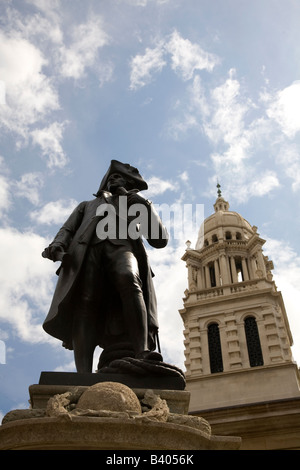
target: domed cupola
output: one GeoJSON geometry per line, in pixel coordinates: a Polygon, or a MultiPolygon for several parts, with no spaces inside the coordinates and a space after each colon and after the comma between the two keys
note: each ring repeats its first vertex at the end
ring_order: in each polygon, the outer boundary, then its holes
{"type": "Polygon", "coordinates": [[[251,226],[247,220],[245,219],[237,212],[229,211],[229,202],[222,198],[220,188],[218,191],[218,197],[214,205],[215,212],[205,220],[203,226],[199,232],[199,236],[196,245],[197,250],[201,249],[204,245],[205,247],[214,243],[229,240],[249,240],[255,232],[256,228],[251,226]]]}

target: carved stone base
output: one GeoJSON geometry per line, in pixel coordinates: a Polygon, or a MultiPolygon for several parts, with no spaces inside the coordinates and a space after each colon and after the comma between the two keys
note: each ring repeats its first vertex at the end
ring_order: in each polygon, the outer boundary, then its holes
{"type": "Polygon", "coordinates": [[[0,450],[37,450],[139,450],[234,450],[240,448],[241,440],[237,437],[212,436],[209,423],[201,417],[192,416],[181,412],[188,407],[189,393],[184,391],[173,391],[144,390],[137,393],[125,385],[115,382],[99,382],[89,387],[36,385],[30,387],[32,408],[27,410],[14,410],[4,416],[0,430],[0,450]],[[43,392],[48,388],[48,398],[37,405],[35,398],[41,387],[43,392]],[[50,387],[52,391],[59,386],[62,393],[56,393],[49,397],[50,387]],[[177,408],[174,397],[174,393],[177,397],[177,408]]]}
{"type": "Polygon", "coordinates": [[[240,438],[209,436],[196,429],[191,428],[185,425],[151,421],[147,422],[138,422],[124,418],[88,417],[83,416],[70,419],[52,418],[35,418],[10,422],[0,427],[0,450],[126,450],[237,450],[240,445],[240,438]]]}

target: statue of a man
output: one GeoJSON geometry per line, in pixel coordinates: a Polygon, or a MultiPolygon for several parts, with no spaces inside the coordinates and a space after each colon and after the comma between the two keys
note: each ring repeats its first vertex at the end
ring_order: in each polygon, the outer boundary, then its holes
{"type": "Polygon", "coordinates": [[[113,159],[94,199],[79,204],[59,231],[51,244],[45,250],[42,255],[54,261],[63,260],[57,273],[59,277],[49,312],[43,326],[46,332],[62,341],[66,348],[73,349],[77,372],[91,372],[94,352],[97,344],[103,349],[99,367],[105,366],[108,359],[129,356],[141,359],[163,360],[160,353],[155,351],[158,329],[156,299],[152,281],[153,274],[150,268],[141,235],[145,237],[151,246],[157,248],[166,247],[168,240],[168,234],[151,202],[137,193],[149,187],[136,168],[113,159]]]}

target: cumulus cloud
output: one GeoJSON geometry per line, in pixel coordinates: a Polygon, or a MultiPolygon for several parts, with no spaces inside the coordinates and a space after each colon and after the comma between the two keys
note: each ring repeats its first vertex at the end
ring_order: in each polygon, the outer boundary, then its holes
{"type": "Polygon", "coordinates": [[[31,1],[26,2],[36,6],[37,11],[26,16],[12,8],[6,9],[9,21],[7,23],[7,31],[12,30],[11,25],[13,25],[13,29],[16,31],[29,41],[35,38],[43,39],[43,42],[49,40],[56,44],[61,43],[63,39],[63,33],[61,27],[61,16],[59,10],[59,2],[51,1],[53,2],[31,1]]]}
{"type": "Polygon", "coordinates": [[[220,62],[216,55],[209,53],[202,49],[198,44],[194,44],[187,39],[182,38],[178,32],[174,31],[170,39],[166,45],[166,51],[171,54],[171,66],[174,71],[180,75],[183,80],[188,80],[192,78],[196,70],[206,70],[211,72],[215,66],[220,62]]]}
{"type": "Polygon", "coordinates": [[[244,128],[244,120],[246,112],[249,110],[249,104],[244,102],[244,101],[240,94],[240,84],[237,79],[234,78],[234,71],[230,70],[228,79],[226,79],[224,83],[211,91],[211,117],[210,121],[205,123],[205,132],[210,139],[215,142],[223,141],[225,144],[234,145],[237,139],[243,134],[244,128]]]}
{"type": "Polygon", "coordinates": [[[282,130],[288,137],[293,138],[300,130],[300,80],[294,82],[289,86],[277,92],[274,97],[269,95],[271,99],[270,105],[267,110],[267,115],[278,123],[282,130]]]}
{"type": "Polygon", "coordinates": [[[294,345],[292,349],[294,355],[300,358],[300,332],[299,311],[298,307],[300,300],[299,284],[300,280],[300,258],[292,246],[284,240],[279,240],[263,235],[263,238],[268,239],[264,247],[264,254],[268,256],[274,263],[274,280],[283,297],[292,335],[293,337],[294,345]]]}
{"type": "Polygon", "coordinates": [[[237,70],[231,69],[221,84],[214,88],[203,84],[199,75],[195,76],[192,82],[187,88],[183,99],[177,103],[175,108],[176,114],[168,124],[167,133],[170,137],[180,140],[186,136],[188,132],[199,132],[206,137],[211,147],[210,158],[213,165],[214,174],[209,180],[209,185],[214,188],[216,179],[221,178],[223,185],[236,201],[243,202],[249,197],[264,196],[279,188],[281,184],[281,176],[284,175],[292,179],[292,189],[296,192],[300,187],[300,153],[292,139],[297,135],[300,120],[298,116],[299,110],[298,101],[299,82],[295,82],[290,86],[274,93],[264,88],[255,102],[250,96],[245,86],[241,87],[241,82],[237,77],[237,70]],[[282,132],[278,132],[279,125],[282,132]]]}
{"type": "Polygon", "coordinates": [[[154,176],[150,178],[149,177],[148,184],[147,197],[153,197],[157,195],[161,194],[168,190],[172,190],[173,191],[177,189],[177,186],[173,183],[169,181],[161,179],[161,178],[154,176]]]}
{"type": "Polygon", "coordinates": [[[42,174],[38,172],[27,173],[22,175],[20,180],[12,182],[14,193],[14,195],[28,199],[31,203],[35,205],[39,204],[40,200],[40,189],[42,188],[44,180],[42,174]]]}
{"type": "Polygon", "coordinates": [[[15,34],[14,36],[8,36],[0,32],[0,71],[1,79],[5,82],[6,96],[6,104],[0,107],[0,113],[2,125],[5,129],[15,132],[26,139],[29,126],[34,124],[48,113],[59,108],[59,98],[50,78],[43,73],[43,68],[48,62],[39,49],[27,40],[15,34]]]}
{"type": "Polygon", "coordinates": [[[0,214],[2,218],[2,222],[3,221],[3,217],[6,212],[10,209],[12,202],[11,198],[10,181],[8,176],[8,172],[6,166],[4,162],[4,158],[0,155],[0,214]]]}
{"type": "Polygon", "coordinates": [[[147,84],[151,81],[153,74],[161,71],[166,64],[166,62],[163,57],[164,57],[164,49],[162,43],[153,49],[147,48],[143,55],[136,55],[131,61],[130,88],[135,89],[139,88],[147,84]]]}
{"type": "Polygon", "coordinates": [[[248,196],[258,196],[258,197],[266,195],[274,189],[279,187],[280,183],[278,178],[275,172],[268,170],[257,176],[255,181],[251,181],[246,187],[245,189],[248,196]]]}
{"type": "MultiPolygon", "coordinates": [[[[140,7],[146,7],[149,2],[153,2],[159,4],[157,5],[161,5],[169,2],[171,0],[125,0],[129,5],[140,7]]],[[[124,0],[117,0],[119,1],[119,2],[124,0]]]]}
{"type": "Polygon", "coordinates": [[[62,145],[63,133],[66,123],[53,122],[49,126],[42,129],[36,129],[31,132],[32,141],[35,145],[39,145],[42,151],[42,155],[46,158],[48,168],[59,167],[63,167],[68,163],[68,159],[63,149],[62,145]]]}
{"type": "Polygon", "coordinates": [[[64,200],[52,201],[48,203],[40,209],[30,213],[30,218],[35,222],[39,224],[51,225],[54,224],[61,224],[65,222],[65,221],[71,213],[78,203],[73,199],[68,200],[64,200]]]}
{"type": "Polygon", "coordinates": [[[200,70],[206,70],[211,72],[215,66],[220,62],[216,55],[206,52],[197,44],[193,43],[187,39],[185,39],[175,30],[172,35],[162,40],[153,48],[147,48],[144,54],[137,54],[131,61],[130,88],[135,90],[150,83],[154,74],[160,72],[169,62],[172,69],[183,81],[190,80],[194,75],[195,71],[200,70]]]}
{"type": "Polygon", "coordinates": [[[67,46],[63,45],[60,49],[60,72],[63,77],[78,79],[84,76],[86,69],[94,65],[98,58],[98,53],[99,49],[108,43],[108,36],[104,30],[102,18],[99,16],[95,15],[85,23],[79,24],[73,28],[71,45],[67,46]]]}
{"type": "Polygon", "coordinates": [[[48,244],[44,238],[34,233],[28,232],[23,233],[17,230],[10,228],[0,228],[0,235],[1,268],[0,277],[1,292],[0,301],[0,318],[4,331],[6,324],[12,326],[15,333],[21,340],[33,343],[37,343],[43,341],[47,341],[46,336],[41,327],[41,312],[46,315],[54,286],[53,277],[53,267],[51,263],[46,263],[41,254],[44,248],[48,244]]]}
{"type": "Polygon", "coordinates": [[[292,180],[292,190],[296,191],[300,189],[300,152],[297,145],[294,143],[283,144],[277,156],[277,162],[281,165],[286,176],[292,180]]]}
{"type": "Polygon", "coordinates": [[[98,15],[92,15],[85,21],[64,30],[60,13],[61,5],[60,1],[47,2],[43,0],[27,0],[37,10],[31,14],[23,14],[9,5],[6,10],[6,24],[0,34],[0,75],[1,79],[0,106],[0,127],[6,131],[14,134],[18,150],[32,142],[40,146],[47,162],[48,167],[62,168],[67,164],[68,160],[63,148],[63,131],[65,127],[65,122],[59,124],[57,116],[52,114],[60,110],[59,87],[58,78],[62,80],[71,78],[76,80],[85,78],[87,69],[93,71],[101,86],[112,78],[114,66],[110,63],[102,64],[99,59],[99,50],[108,43],[109,39],[104,29],[102,18],[98,15]],[[49,54],[49,43],[51,48],[51,54],[49,54]]]}
{"type": "Polygon", "coordinates": [[[187,274],[185,264],[181,259],[185,249],[183,242],[175,244],[169,244],[166,248],[159,250],[152,249],[148,251],[149,258],[155,277],[153,278],[158,302],[158,313],[160,342],[163,356],[165,361],[174,364],[183,369],[184,369],[184,349],[183,322],[179,313],[179,309],[183,308],[183,300],[184,292],[187,287],[187,274]]]}
{"type": "Polygon", "coordinates": [[[51,0],[51,3],[47,0],[26,0],[26,2],[35,6],[44,13],[48,16],[57,18],[58,13],[59,15],[59,10],[61,7],[61,1],[59,0],[51,0]]]}

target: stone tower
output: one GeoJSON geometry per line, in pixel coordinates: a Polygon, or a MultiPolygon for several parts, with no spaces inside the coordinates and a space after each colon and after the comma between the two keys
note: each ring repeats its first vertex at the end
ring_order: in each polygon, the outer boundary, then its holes
{"type": "Polygon", "coordinates": [[[183,257],[188,270],[188,285],[184,299],[184,308],[180,311],[184,324],[187,391],[191,392],[190,412],[195,413],[200,410],[205,410],[300,397],[299,386],[299,373],[297,365],[293,360],[291,351],[292,337],[282,296],[278,290],[272,276],[273,263],[264,254],[262,248],[265,242],[259,235],[255,226],[251,226],[240,214],[229,210],[229,204],[222,196],[219,188],[217,200],[214,205],[214,213],[205,220],[203,229],[194,249],[188,247],[183,257]]]}

